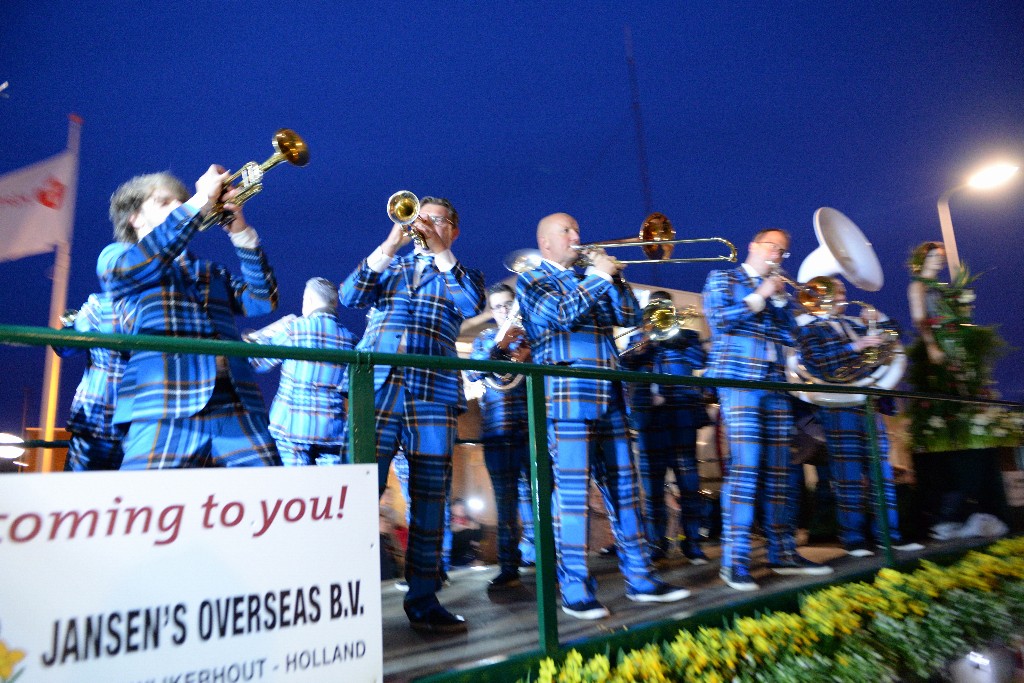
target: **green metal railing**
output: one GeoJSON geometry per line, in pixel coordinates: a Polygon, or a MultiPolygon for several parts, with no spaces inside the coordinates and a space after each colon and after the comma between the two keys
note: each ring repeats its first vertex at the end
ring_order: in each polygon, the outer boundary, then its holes
{"type": "MultiPolygon", "coordinates": [[[[99,347],[121,350],[138,350],[245,357],[260,357],[333,362],[349,365],[349,453],[353,463],[370,464],[375,463],[375,437],[373,371],[375,365],[464,371],[473,370],[505,374],[510,373],[526,375],[532,486],[532,503],[535,525],[537,599],[539,628],[539,652],[513,657],[503,662],[467,672],[441,674],[423,680],[506,680],[510,675],[523,676],[538,657],[556,655],[563,650],[558,633],[558,610],[551,500],[552,476],[547,441],[547,424],[544,376],[552,376],[644,382],[656,377],[659,384],[793,391],[795,386],[788,383],[715,379],[525,363],[355,351],[306,349],[194,338],[89,333],[33,327],[0,325],[0,344],[84,348],[99,347]]],[[[884,564],[890,568],[897,565],[891,544],[876,427],[876,401],[882,396],[1005,406],[1022,410],[1023,406],[1015,402],[856,387],[814,385],[815,392],[865,395],[865,428],[871,444],[871,476],[878,522],[884,542],[884,564]]],[[[595,653],[677,631],[679,622],[664,622],[588,641],[586,645],[574,644],[575,649],[595,653]]],[[[767,608],[793,609],[803,588],[726,608],[730,614],[767,608]]],[[[720,623],[723,615],[718,611],[692,617],[687,623],[720,623]]]]}

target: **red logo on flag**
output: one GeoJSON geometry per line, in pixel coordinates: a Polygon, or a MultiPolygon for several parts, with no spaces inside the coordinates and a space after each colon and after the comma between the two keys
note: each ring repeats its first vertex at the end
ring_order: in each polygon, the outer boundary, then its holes
{"type": "Polygon", "coordinates": [[[43,205],[52,209],[58,209],[62,206],[66,189],[66,185],[62,183],[55,177],[49,176],[46,180],[43,186],[36,191],[36,199],[43,205]]]}

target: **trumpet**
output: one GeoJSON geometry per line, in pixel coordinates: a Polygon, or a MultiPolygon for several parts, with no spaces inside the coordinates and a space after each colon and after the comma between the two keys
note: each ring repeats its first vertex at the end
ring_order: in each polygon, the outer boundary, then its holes
{"type": "Polygon", "coordinates": [[[811,315],[818,317],[826,315],[839,315],[846,302],[837,301],[841,283],[833,278],[826,276],[817,276],[802,284],[794,280],[775,261],[767,261],[772,266],[766,277],[777,277],[786,285],[794,290],[795,297],[784,290],[784,294],[811,315]]]}
{"type": "MultiPolygon", "coordinates": [[[[251,161],[226,179],[224,187],[225,191],[236,188],[240,191],[229,202],[240,206],[253,196],[262,190],[262,180],[265,172],[285,161],[300,167],[305,166],[309,160],[308,146],[298,134],[289,129],[280,129],[275,133],[272,143],[276,152],[261,164],[251,161]]],[[[224,202],[218,202],[197,229],[203,231],[216,224],[227,225],[233,220],[235,214],[224,210],[224,202]]]]}
{"type": "MultiPolygon", "coordinates": [[[[737,254],[735,246],[726,239],[719,237],[680,239],[675,239],[676,233],[669,219],[663,214],[656,212],[647,216],[641,226],[638,237],[604,241],[572,246],[584,254],[600,249],[639,246],[647,257],[646,259],[628,260],[615,259],[618,264],[692,263],[721,261],[736,262],[737,254]],[[713,242],[723,244],[728,248],[729,253],[715,256],[680,258],[669,258],[675,246],[682,244],[705,244],[713,242]]],[[[578,265],[589,265],[589,263],[581,263],[578,265]]]]}
{"type": "Polygon", "coordinates": [[[421,250],[426,251],[427,247],[425,240],[421,234],[412,228],[412,224],[418,218],[420,211],[420,201],[414,193],[404,190],[394,193],[387,201],[387,215],[392,222],[403,226],[404,233],[412,239],[421,250]]]}

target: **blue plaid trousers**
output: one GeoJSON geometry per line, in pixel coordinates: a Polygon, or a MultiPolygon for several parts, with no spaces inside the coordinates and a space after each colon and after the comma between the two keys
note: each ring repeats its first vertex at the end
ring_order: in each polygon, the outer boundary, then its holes
{"type": "MultiPolygon", "coordinates": [[[[526,434],[487,438],[483,440],[484,459],[494,491],[497,516],[497,540],[498,562],[502,570],[508,571],[517,570],[521,559],[518,522],[521,494],[520,487],[524,478],[530,475],[529,449],[526,434]]],[[[529,484],[527,483],[527,498],[529,498],[529,484]]],[[[532,513],[529,518],[532,523],[532,513]]]]}
{"type": "Polygon", "coordinates": [[[640,474],[644,495],[643,511],[647,541],[667,552],[669,545],[666,538],[667,528],[667,513],[665,497],[665,483],[667,470],[673,472],[680,494],[680,526],[688,542],[696,543],[699,539],[701,504],[698,492],[700,483],[697,469],[696,454],[697,431],[690,416],[693,410],[670,407],[657,407],[647,410],[634,410],[630,415],[630,425],[635,430],[640,474]]]}
{"type": "Polygon", "coordinates": [[[379,490],[382,494],[386,486],[390,464],[401,446],[409,465],[409,503],[410,515],[409,542],[406,558],[406,579],[410,588],[404,600],[420,607],[437,602],[436,594],[441,578],[443,531],[452,470],[452,454],[456,432],[456,406],[420,400],[407,390],[401,372],[392,371],[375,395],[376,451],[379,490]]]}
{"type": "Polygon", "coordinates": [[[793,423],[789,397],[778,392],[720,387],[718,393],[730,450],[730,457],[721,491],[722,513],[722,567],[750,566],[750,532],[755,516],[759,479],[763,488],[764,522],[768,548],[768,562],[776,563],[795,552],[795,517],[791,514],[794,491],[789,447],[793,423]]]}
{"type": "Polygon", "coordinates": [[[604,500],[617,546],[620,569],[629,588],[638,592],[652,591],[657,584],[651,575],[649,553],[642,529],[638,480],[629,448],[624,415],[621,409],[613,408],[595,420],[549,420],[549,449],[554,467],[553,514],[556,540],[557,570],[563,602],[569,604],[594,599],[597,583],[589,574],[586,561],[589,544],[588,515],[588,494],[591,477],[595,480],[604,500]]]}
{"type": "MultiPolygon", "coordinates": [[[[874,496],[870,494],[870,446],[866,430],[865,409],[861,406],[837,408],[820,407],[818,414],[825,433],[833,487],[836,497],[840,540],[846,548],[868,543],[867,517],[874,509],[874,496]]],[[[895,543],[900,542],[895,487],[891,465],[888,460],[888,440],[885,428],[880,416],[876,415],[876,429],[883,480],[883,488],[891,540],[895,543]]],[[[877,519],[871,514],[874,540],[881,542],[877,519]]]]}

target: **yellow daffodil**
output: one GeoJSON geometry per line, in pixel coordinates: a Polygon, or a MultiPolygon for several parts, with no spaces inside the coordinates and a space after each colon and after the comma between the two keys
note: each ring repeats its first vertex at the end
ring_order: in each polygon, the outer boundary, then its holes
{"type": "Polygon", "coordinates": [[[7,645],[4,641],[0,641],[0,679],[6,680],[13,675],[15,666],[24,659],[26,653],[22,650],[16,649],[8,649],[7,645]]]}

